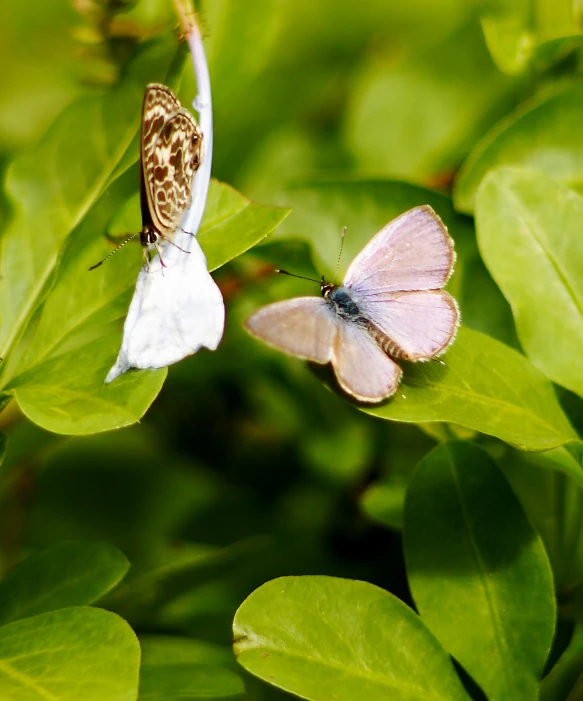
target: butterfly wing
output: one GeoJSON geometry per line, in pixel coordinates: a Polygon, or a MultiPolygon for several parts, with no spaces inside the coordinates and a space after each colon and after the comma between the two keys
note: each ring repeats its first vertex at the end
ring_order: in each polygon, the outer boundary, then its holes
{"type": "Polygon", "coordinates": [[[376,328],[377,340],[393,357],[416,361],[432,358],[442,353],[453,340],[459,324],[459,310],[453,297],[441,289],[451,275],[455,258],[453,243],[440,219],[429,206],[421,206],[404,213],[381,230],[354,260],[349,269],[344,283],[362,313],[376,328]]]}
{"type": "Polygon", "coordinates": [[[144,100],[142,128],[142,214],[145,224],[149,220],[160,234],[167,237],[174,233],[183,214],[190,204],[192,179],[200,163],[202,138],[195,119],[189,112],[181,107],[178,101],[167,87],[153,83],[147,88],[144,100]]]}
{"type": "Polygon", "coordinates": [[[338,335],[339,324],[333,311],[324,299],[315,297],[301,297],[274,303],[266,306],[254,313],[244,324],[250,333],[266,343],[289,354],[324,365],[332,359],[333,345],[338,335]]]}
{"type": "Polygon", "coordinates": [[[338,382],[343,390],[360,401],[374,403],[382,401],[395,393],[402,375],[401,369],[389,356],[385,354],[365,329],[355,323],[345,322],[339,326],[339,331],[335,339],[333,350],[332,363],[338,382]]]}
{"type": "Polygon", "coordinates": [[[445,290],[430,290],[426,291],[377,294],[362,299],[359,306],[362,314],[381,332],[378,341],[392,357],[413,361],[425,360],[439,356],[453,341],[459,325],[459,310],[455,299],[445,290]]]}
{"type": "Polygon", "coordinates": [[[350,266],[345,277],[344,286],[349,287],[357,296],[359,291],[370,294],[376,291],[387,292],[440,289],[446,283],[452,273],[455,260],[454,246],[446,228],[430,206],[425,205],[407,211],[382,228],[356,257],[350,266]]]}

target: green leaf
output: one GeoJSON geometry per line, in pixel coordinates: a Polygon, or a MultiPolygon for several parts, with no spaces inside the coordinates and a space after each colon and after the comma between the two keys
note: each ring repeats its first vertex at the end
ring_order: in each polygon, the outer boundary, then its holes
{"type": "Polygon", "coordinates": [[[399,479],[395,479],[390,476],[388,478],[371,486],[363,495],[361,499],[361,507],[368,516],[377,521],[391,528],[398,530],[402,529],[403,515],[403,507],[406,489],[406,483],[399,479]]]}
{"type": "Polygon", "coordinates": [[[0,263],[2,282],[2,324],[0,328],[0,356],[5,358],[23,332],[50,285],[63,242],[84,218],[110,182],[138,132],[143,86],[147,81],[164,79],[174,56],[174,38],[167,36],[142,48],[127,71],[124,81],[109,95],[79,101],[64,111],[36,148],[13,162],[7,175],[6,188],[14,203],[16,214],[9,228],[3,236],[0,263]]]}
{"type": "Polygon", "coordinates": [[[127,623],[114,614],[98,609],[80,607],[63,609],[22,620],[0,627],[0,697],[7,700],[50,701],[131,701],[137,699],[140,651],[137,639],[127,623]]]}
{"type": "Polygon", "coordinates": [[[524,70],[533,58],[545,51],[544,44],[554,41],[569,41],[581,31],[574,4],[569,0],[560,0],[553,2],[532,2],[532,0],[507,0],[493,4],[488,9],[488,14],[482,18],[482,24],[487,44],[494,59],[501,70],[508,73],[517,73],[524,70]]]}
{"type": "Polygon", "coordinates": [[[58,355],[16,378],[7,389],[12,392],[22,411],[29,419],[46,429],[58,433],[80,435],[115,429],[132,424],[141,418],[161,388],[167,373],[167,368],[154,371],[137,371],[126,374],[110,385],[104,385],[104,378],[114,361],[119,349],[119,336],[110,334],[58,355]]]}
{"type": "Polygon", "coordinates": [[[367,413],[386,419],[411,422],[448,421],[495,436],[522,449],[533,450],[547,450],[578,438],[560,407],[551,384],[526,358],[516,351],[489,337],[462,327],[454,343],[440,362],[409,364],[403,363],[404,371],[403,381],[396,395],[386,403],[374,408],[363,408],[367,413]]]}
{"type": "Polygon", "coordinates": [[[494,462],[486,453],[469,443],[453,442],[438,446],[416,467],[408,489],[405,512],[405,553],[409,583],[420,615],[451,655],[457,659],[481,687],[491,701],[514,699],[537,699],[539,681],[553,638],[555,618],[555,603],[551,568],[542,544],[511,489],[494,462]]]}
{"type": "Polygon", "coordinates": [[[58,545],[29,557],[8,573],[0,583],[0,624],[67,607],[91,604],[115,586],[129,570],[129,563],[121,552],[107,543],[93,543],[71,542],[58,545]]]}
{"type": "Polygon", "coordinates": [[[502,166],[521,166],[542,172],[565,185],[579,187],[583,182],[583,122],[581,118],[583,107],[583,83],[579,82],[559,89],[509,115],[478,143],[459,173],[454,192],[454,198],[457,209],[466,212],[472,212],[475,205],[475,196],[481,182],[490,170],[502,166]]]}
{"type": "Polygon", "coordinates": [[[583,659],[583,626],[581,622],[577,622],[568,646],[547,676],[543,679],[540,689],[539,701],[554,701],[565,699],[569,701],[576,701],[580,696],[575,695],[577,682],[581,683],[582,679],[583,659]],[[568,695],[574,689],[574,696],[568,695]]]}
{"type": "Polygon", "coordinates": [[[583,360],[581,356],[583,341],[583,241],[581,237],[581,222],[583,218],[583,198],[539,173],[512,169],[501,169],[493,172],[484,180],[476,198],[476,213],[479,243],[485,263],[512,307],[519,338],[526,353],[535,365],[554,381],[583,396],[583,360]]]}
{"type": "Polygon", "coordinates": [[[572,445],[540,453],[524,453],[510,450],[500,461],[500,466],[518,498],[529,519],[543,540],[552,568],[559,597],[564,593],[572,591],[583,582],[583,531],[580,526],[583,519],[583,469],[570,450],[572,445]]]}
{"type": "Polygon", "coordinates": [[[140,642],[142,653],[142,666],[150,666],[176,664],[193,664],[209,666],[232,666],[235,662],[231,648],[201,640],[178,636],[160,635],[140,635],[140,642]]]}
{"type": "Polygon", "coordinates": [[[426,182],[440,173],[454,170],[478,138],[495,122],[497,114],[502,114],[502,103],[507,101],[511,82],[494,67],[486,48],[479,24],[474,20],[459,31],[426,50],[403,56],[389,54],[383,62],[376,51],[370,55],[370,66],[358,69],[347,117],[346,139],[361,171],[393,177],[426,182]]]}
{"type": "Polygon", "coordinates": [[[108,608],[118,612],[135,625],[152,620],[161,607],[169,608],[173,600],[186,592],[194,593],[197,586],[203,585],[214,578],[225,568],[233,568],[238,559],[248,559],[251,554],[264,548],[266,542],[259,538],[240,541],[229,547],[219,548],[183,544],[173,552],[169,550],[169,554],[159,564],[131,574],[124,583],[105,599],[101,603],[108,608]]]}
{"type": "Polygon", "coordinates": [[[241,678],[231,670],[221,667],[174,663],[151,666],[143,666],[140,673],[140,686],[139,701],[171,701],[178,699],[185,701],[197,699],[226,698],[244,693],[244,687],[241,678]]]}
{"type": "Polygon", "coordinates": [[[251,673],[274,685],[313,701],[334,699],[338,701],[378,701],[389,699],[395,701],[434,700],[451,701],[468,698],[447,655],[414,612],[394,596],[369,583],[321,576],[281,577],[264,584],[247,598],[236,613],[233,625],[236,654],[241,665],[251,673]]]}

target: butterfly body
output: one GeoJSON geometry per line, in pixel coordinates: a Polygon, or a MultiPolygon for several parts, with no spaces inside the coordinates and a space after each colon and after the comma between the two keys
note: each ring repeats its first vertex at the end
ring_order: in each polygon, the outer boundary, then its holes
{"type": "Polygon", "coordinates": [[[361,324],[367,321],[361,313],[357,303],[352,297],[348,288],[330,283],[321,282],[321,292],[323,297],[330,302],[330,305],[338,316],[352,323],[361,324]]]}
{"type": "Polygon", "coordinates": [[[453,297],[442,289],[452,273],[455,259],[453,243],[440,219],[430,207],[422,206],[406,212],[383,228],[365,247],[350,265],[342,285],[337,285],[323,281],[320,285],[322,297],[304,297],[274,303],[257,311],[245,322],[248,330],[263,341],[285,352],[318,363],[331,363],[341,388],[360,402],[379,402],[395,394],[403,372],[395,360],[424,361],[440,356],[453,341],[459,322],[459,310],[453,297]]]}

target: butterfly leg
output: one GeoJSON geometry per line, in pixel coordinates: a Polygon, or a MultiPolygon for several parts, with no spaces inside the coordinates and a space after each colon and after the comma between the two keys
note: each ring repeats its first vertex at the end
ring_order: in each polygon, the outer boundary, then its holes
{"type": "Polygon", "coordinates": [[[182,252],[188,254],[191,252],[182,248],[169,239],[167,238],[165,238],[166,241],[182,252]]]}

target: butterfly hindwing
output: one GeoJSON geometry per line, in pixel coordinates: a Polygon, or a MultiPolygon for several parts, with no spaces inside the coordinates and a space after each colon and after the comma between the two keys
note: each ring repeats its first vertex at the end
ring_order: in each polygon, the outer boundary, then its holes
{"type": "Polygon", "coordinates": [[[395,393],[402,375],[402,370],[389,356],[384,353],[367,331],[354,323],[347,322],[342,324],[335,340],[333,350],[332,363],[338,382],[343,389],[357,400],[365,402],[378,402],[389,397],[395,393]]]}
{"type": "Polygon", "coordinates": [[[426,360],[439,356],[452,342],[459,324],[459,310],[455,299],[445,290],[431,290],[388,293],[378,293],[373,297],[360,300],[360,311],[390,342],[390,353],[393,357],[413,361],[426,360]]]}

